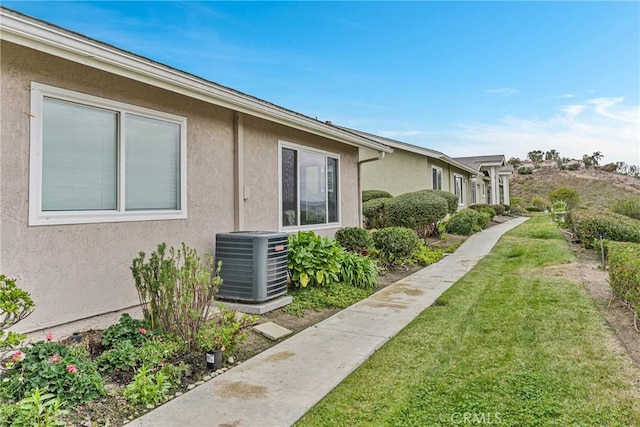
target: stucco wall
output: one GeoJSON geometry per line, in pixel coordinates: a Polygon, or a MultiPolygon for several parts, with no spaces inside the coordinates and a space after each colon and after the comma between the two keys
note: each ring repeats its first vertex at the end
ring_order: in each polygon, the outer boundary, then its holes
{"type": "MultiPolygon", "coordinates": [[[[138,299],[129,268],[132,259],[142,250],[150,253],[160,241],[176,246],[183,241],[201,251],[213,251],[215,233],[231,231],[234,227],[233,114],[230,110],[212,105],[9,43],[1,42],[1,62],[0,191],[0,272],[19,278],[19,285],[31,293],[36,303],[35,313],[19,324],[18,330],[25,331],[47,328],[75,320],[136,306],[138,299]],[[30,85],[32,81],[187,117],[187,200],[188,220],[179,220],[65,225],[28,226],[30,115],[30,85]]],[[[245,185],[252,187],[251,197],[246,202],[246,229],[278,229],[277,139],[288,139],[301,144],[315,144],[341,154],[343,225],[357,225],[356,165],[357,149],[256,119],[245,118],[245,185]]]]}
{"type": "Polygon", "coordinates": [[[428,157],[417,154],[397,149],[392,153],[386,155],[383,159],[362,164],[361,169],[361,180],[362,190],[383,190],[388,192],[395,196],[403,193],[431,188],[431,175],[428,157]]]}

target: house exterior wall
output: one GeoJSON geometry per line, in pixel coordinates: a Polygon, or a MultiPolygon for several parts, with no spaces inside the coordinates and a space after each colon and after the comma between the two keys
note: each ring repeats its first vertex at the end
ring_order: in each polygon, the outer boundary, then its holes
{"type": "MultiPolygon", "coordinates": [[[[436,166],[442,168],[443,172],[443,186],[442,190],[455,193],[454,178],[456,175],[463,176],[463,198],[462,203],[459,204],[460,208],[469,206],[469,205],[474,203],[469,200],[471,193],[470,187],[471,183],[471,174],[467,171],[461,169],[454,165],[437,159],[430,159],[430,166],[436,166]]],[[[429,188],[432,188],[430,184],[429,188]]]]}
{"type": "MultiPolygon", "coordinates": [[[[414,153],[397,149],[392,153],[387,155],[380,160],[362,164],[361,169],[361,180],[362,190],[383,190],[389,192],[394,196],[409,192],[432,188],[431,179],[431,173],[428,158],[414,153]]],[[[360,157],[366,158],[375,157],[364,155],[360,157]]]]}
{"type": "MultiPolygon", "coordinates": [[[[152,252],[160,241],[177,247],[182,241],[202,252],[214,252],[215,233],[232,231],[234,226],[234,135],[232,111],[27,48],[1,41],[1,57],[0,189],[0,273],[18,278],[19,286],[30,292],[36,305],[34,313],[18,325],[20,331],[38,330],[132,307],[139,303],[129,266],[139,251],[152,252]],[[187,219],[60,225],[29,226],[30,102],[31,81],[185,117],[187,122],[187,219]]],[[[249,117],[245,122],[245,184],[253,189],[245,205],[246,229],[278,229],[278,139],[292,139],[298,143],[329,149],[341,155],[342,225],[357,225],[357,148],[249,117]]]]}

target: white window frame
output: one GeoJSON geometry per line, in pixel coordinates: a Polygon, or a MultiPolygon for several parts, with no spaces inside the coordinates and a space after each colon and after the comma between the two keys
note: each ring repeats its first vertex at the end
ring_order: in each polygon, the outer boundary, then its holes
{"type": "Polygon", "coordinates": [[[464,198],[465,200],[464,193],[465,193],[464,188],[464,176],[456,173],[453,173],[453,185],[454,189],[453,193],[458,196],[458,206],[464,206],[464,198]],[[461,183],[460,188],[461,194],[456,194],[457,187],[456,184],[456,179],[457,179],[459,178],[461,183]]]}
{"type": "MultiPolygon", "coordinates": [[[[342,187],[342,176],[341,171],[342,163],[339,154],[285,141],[279,140],[278,143],[278,213],[279,231],[286,232],[329,229],[341,227],[342,187]],[[330,223],[305,225],[283,226],[282,195],[282,148],[294,150],[297,152],[304,151],[323,155],[337,160],[338,195],[337,206],[337,213],[338,221],[330,223]]],[[[297,198],[296,215],[299,223],[300,215],[300,177],[298,176],[296,183],[297,198]]],[[[328,220],[328,197],[326,211],[328,220]]],[[[328,182],[325,182],[325,188],[328,189],[328,182]]],[[[328,173],[324,179],[328,180],[328,173]]]]}
{"type": "Polygon", "coordinates": [[[29,210],[29,226],[73,224],[181,219],[187,219],[187,119],[183,117],[60,88],[33,82],[31,88],[30,159],[29,210]],[[125,163],[124,136],[122,126],[118,127],[117,158],[117,208],[113,210],[73,211],[42,211],[43,107],[45,97],[71,102],[81,105],[119,112],[119,123],[123,123],[127,113],[178,124],[180,127],[180,210],[171,210],[125,211],[125,163]]]}
{"type": "Polygon", "coordinates": [[[431,185],[432,189],[439,190],[444,190],[444,173],[443,168],[436,166],[431,166],[431,178],[432,182],[431,185]],[[440,188],[435,187],[435,182],[433,182],[433,171],[435,170],[439,171],[440,175],[440,188]]]}

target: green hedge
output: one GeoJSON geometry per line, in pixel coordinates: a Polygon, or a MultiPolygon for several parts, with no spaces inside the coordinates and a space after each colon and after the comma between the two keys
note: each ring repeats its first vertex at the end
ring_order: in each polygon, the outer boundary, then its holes
{"type": "Polygon", "coordinates": [[[363,203],[362,207],[365,227],[371,229],[384,228],[386,225],[386,209],[387,203],[393,198],[381,198],[379,199],[374,199],[363,203]]]}
{"type": "Polygon", "coordinates": [[[374,246],[380,251],[380,257],[383,262],[390,265],[399,265],[407,261],[414,251],[418,248],[420,240],[415,231],[409,228],[403,227],[389,227],[376,231],[373,235],[374,246]]]}
{"type": "Polygon", "coordinates": [[[391,198],[392,196],[391,194],[385,191],[381,190],[366,190],[362,191],[362,203],[372,200],[384,198],[391,198]]]}
{"type": "Polygon", "coordinates": [[[445,199],[447,203],[447,210],[449,214],[453,214],[458,210],[459,197],[451,192],[440,190],[422,190],[415,193],[425,192],[435,194],[445,199]]]}
{"type": "Polygon", "coordinates": [[[453,215],[451,217],[446,223],[445,228],[446,232],[454,234],[467,236],[486,228],[487,225],[490,219],[490,214],[484,211],[476,210],[467,208],[459,211],[453,215]]]}
{"type": "Polygon", "coordinates": [[[484,212],[490,215],[490,219],[494,219],[492,218],[497,215],[497,212],[493,205],[487,204],[474,204],[468,207],[471,209],[476,210],[482,212],[484,212]]]}
{"type": "Polygon", "coordinates": [[[607,244],[607,255],[608,259],[610,284],[615,295],[631,304],[635,309],[637,314],[640,315],[640,244],[608,241],[607,244]]]}
{"type": "Polygon", "coordinates": [[[356,227],[346,227],[338,230],[334,236],[338,243],[349,252],[359,253],[359,254],[369,250],[373,245],[373,241],[370,232],[364,229],[356,227]]]}
{"type": "Polygon", "coordinates": [[[435,231],[437,222],[441,220],[447,215],[448,209],[447,201],[442,197],[431,191],[424,190],[416,192],[402,194],[391,199],[386,204],[386,222],[388,226],[410,228],[416,231],[420,237],[425,237],[431,234],[435,231]]]}
{"type": "Polygon", "coordinates": [[[568,212],[567,216],[567,220],[576,236],[580,239],[583,245],[588,248],[592,247],[595,240],[601,238],[614,241],[640,243],[640,221],[615,213],[606,211],[574,209],[568,212]]]}

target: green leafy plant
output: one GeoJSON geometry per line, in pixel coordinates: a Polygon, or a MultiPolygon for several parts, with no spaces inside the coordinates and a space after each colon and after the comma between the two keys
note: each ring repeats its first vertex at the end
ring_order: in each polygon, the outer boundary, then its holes
{"type": "Polygon", "coordinates": [[[341,278],[343,283],[360,288],[374,288],[378,282],[379,275],[377,262],[374,259],[354,253],[346,253],[342,260],[341,267],[341,278]]]}
{"type": "Polygon", "coordinates": [[[637,197],[624,200],[620,200],[615,203],[612,208],[613,213],[614,212],[640,221],[640,197],[637,197]]]}
{"type": "Polygon", "coordinates": [[[148,323],[143,320],[134,319],[127,313],[125,313],[120,316],[119,322],[109,327],[103,332],[102,343],[103,347],[107,349],[111,348],[125,341],[129,341],[135,347],[139,346],[146,342],[150,335],[148,323]]]}
{"type": "Polygon", "coordinates": [[[143,365],[135,374],[131,383],[126,386],[123,393],[124,397],[132,404],[151,404],[156,405],[164,402],[168,396],[169,391],[173,385],[167,375],[161,371],[153,373],[149,368],[143,365]]]}
{"type": "Polygon", "coordinates": [[[296,234],[289,235],[288,258],[288,267],[290,272],[292,285],[296,287],[317,286],[327,286],[340,280],[341,264],[345,250],[334,240],[319,236],[310,231],[306,232],[301,231],[296,234]]]}
{"type": "Polygon", "coordinates": [[[432,234],[436,229],[437,222],[443,219],[447,214],[448,205],[445,199],[432,191],[426,190],[415,192],[402,194],[390,200],[386,206],[386,216],[388,225],[395,227],[403,227],[410,228],[416,231],[420,237],[426,237],[432,234]]]}
{"type": "Polygon", "coordinates": [[[385,191],[381,190],[366,190],[362,191],[362,201],[363,203],[367,202],[371,200],[387,198],[391,198],[392,196],[391,194],[385,191]]]}
{"type": "Polygon", "coordinates": [[[134,346],[130,340],[123,340],[110,349],[103,352],[97,359],[98,366],[100,371],[111,371],[115,370],[126,371],[130,371],[143,365],[153,368],[160,365],[182,349],[181,343],[164,337],[157,336],[146,341],[139,347],[134,346]]]}
{"type": "Polygon", "coordinates": [[[38,389],[55,394],[59,398],[63,405],[75,406],[80,403],[94,400],[105,393],[103,380],[99,374],[96,363],[91,360],[85,348],[81,347],[69,347],[49,341],[39,341],[23,349],[22,357],[16,359],[14,363],[8,371],[4,373],[0,382],[0,396],[15,401],[19,400],[29,395],[32,390],[38,389]]]}
{"type": "Polygon", "coordinates": [[[552,191],[549,195],[549,199],[552,203],[558,201],[563,201],[567,203],[567,209],[571,210],[577,208],[579,205],[580,199],[580,195],[576,190],[564,187],[552,191]]]}
{"type": "Polygon", "coordinates": [[[551,203],[547,200],[542,197],[538,196],[537,196],[533,198],[531,203],[534,208],[538,211],[542,212],[546,211],[549,207],[551,203]]]}
{"type": "Polygon", "coordinates": [[[35,306],[31,298],[29,293],[19,288],[15,279],[10,278],[0,274],[0,350],[12,348],[18,346],[25,338],[25,334],[20,334],[10,331],[5,332],[6,329],[16,324],[25,318],[33,312],[35,306]]]}
{"type": "Polygon", "coordinates": [[[492,206],[494,205],[484,204],[474,204],[469,206],[470,210],[471,209],[489,214],[490,219],[493,219],[497,214],[496,209],[492,206]]]}
{"type": "Polygon", "coordinates": [[[383,228],[387,225],[386,214],[386,206],[392,198],[380,198],[367,201],[362,204],[364,222],[364,226],[369,229],[374,229],[383,228]]]}
{"type": "Polygon", "coordinates": [[[39,389],[34,389],[30,394],[15,404],[3,404],[0,408],[0,425],[16,427],[48,427],[63,426],[67,424],[63,421],[59,417],[69,412],[62,408],[62,401],[52,393],[44,393],[39,389]]]}
{"type": "Polygon", "coordinates": [[[135,368],[138,364],[137,348],[128,340],[124,340],[111,348],[105,351],[98,357],[97,361],[98,367],[100,371],[112,371],[116,370],[125,371],[129,371],[135,368]]]}
{"type": "Polygon", "coordinates": [[[467,236],[486,228],[490,218],[486,210],[463,209],[451,216],[445,225],[446,232],[449,233],[467,236]]]}
{"type": "Polygon", "coordinates": [[[204,351],[223,350],[228,354],[232,354],[240,343],[247,337],[246,332],[246,328],[257,321],[257,317],[236,312],[228,309],[222,304],[218,306],[219,312],[216,316],[205,323],[199,332],[197,337],[198,347],[204,351]]]}
{"type": "Polygon", "coordinates": [[[408,263],[412,265],[418,265],[427,266],[435,263],[439,261],[443,258],[443,254],[441,250],[434,249],[428,246],[421,240],[417,247],[408,259],[408,263]]]}
{"type": "Polygon", "coordinates": [[[591,248],[596,240],[600,238],[616,241],[640,243],[640,221],[618,214],[606,211],[574,209],[567,213],[567,222],[570,224],[573,231],[580,240],[584,247],[591,248]]]}
{"type": "Polygon", "coordinates": [[[400,265],[407,261],[408,259],[418,246],[420,240],[414,230],[404,227],[390,227],[376,231],[373,235],[374,246],[380,251],[379,255],[381,260],[388,265],[400,265]]]}
{"type": "Polygon", "coordinates": [[[219,275],[221,263],[214,269],[212,256],[205,254],[203,262],[196,250],[188,247],[183,242],[181,251],[171,247],[166,257],[166,243],[161,243],[146,262],[144,252],[140,252],[138,257],[133,260],[131,268],[145,318],[153,329],[158,328],[162,333],[174,334],[183,340],[189,349],[195,346],[196,336],[201,325],[208,318],[210,306],[222,281],[219,275]]]}
{"type": "Polygon", "coordinates": [[[303,317],[308,310],[320,311],[326,308],[342,309],[348,307],[372,294],[373,290],[368,288],[359,288],[341,283],[335,283],[327,287],[317,287],[299,288],[291,290],[290,294],[293,298],[292,303],[284,307],[283,311],[292,315],[303,317]]]}
{"type": "Polygon", "coordinates": [[[339,229],[336,233],[335,238],[339,244],[348,251],[361,254],[367,252],[373,245],[373,241],[370,232],[364,229],[357,227],[347,227],[339,229]]]}

